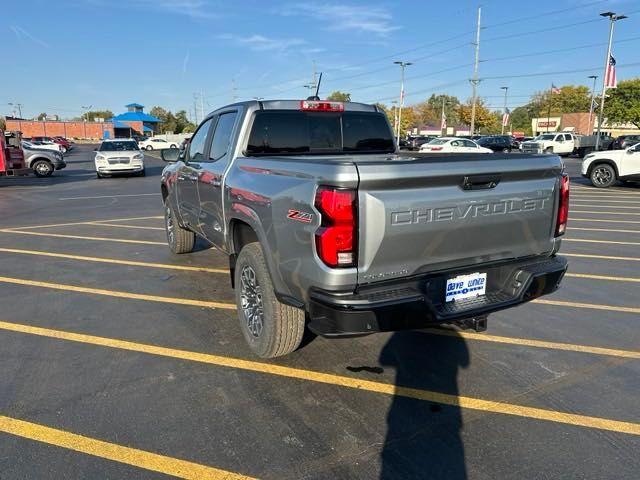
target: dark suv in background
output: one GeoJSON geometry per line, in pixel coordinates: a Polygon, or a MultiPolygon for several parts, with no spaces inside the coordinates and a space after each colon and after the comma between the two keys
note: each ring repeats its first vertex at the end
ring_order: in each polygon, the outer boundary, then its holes
{"type": "Polygon", "coordinates": [[[610,144],[609,149],[614,150],[625,149],[638,143],[640,143],[640,135],[620,135],[610,144]]]}
{"type": "Polygon", "coordinates": [[[518,145],[513,137],[506,135],[502,135],[500,136],[488,136],[482,137],[476,141],[480,146],[491,149],[495,152],[510,152],[513,150],[518,150],[518,145]]]}

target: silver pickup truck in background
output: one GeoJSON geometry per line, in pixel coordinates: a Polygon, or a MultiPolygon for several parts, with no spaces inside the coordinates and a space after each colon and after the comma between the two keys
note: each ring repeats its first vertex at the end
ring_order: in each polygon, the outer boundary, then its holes
{"type": "Polygon", "coordinates": [[[312,100],[252,101],[228,105],[206,116],[185,150],[163,150],[162,157],[171,164],[163,170],[161,189],[164,202],[168,244],[174,253],[190,253],[198,235],[228,255],[232,284],[235,288],[240,326],[252,351],[263,358],[284,355],[298,348],[306,328],[325,337],[352,336],[448,323],[484,331],[488,314],[556,291],[568,265],[565,259],[557,255],[568,217],[569,180],[559,156],[510,154],[475,155],[463,154],[399,155],[385,114],[373,105],[312,100]]]}

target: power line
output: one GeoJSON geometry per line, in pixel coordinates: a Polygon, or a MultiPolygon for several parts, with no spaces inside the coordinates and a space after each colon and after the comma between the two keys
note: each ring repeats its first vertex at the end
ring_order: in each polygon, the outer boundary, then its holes
{"type": "Polygon", "coordinates": [[[539,18],[569,11],[574,11],[578,8],[584,8],[598,4],[607,2],[610,0],[599,0],[584,4],[577,7],[575,6],[558,10],[549,11],[540,13],[533,16],[522,17],[498,23],[488,25],[484,27],[486,29],[498,27],[532,19],[533,18],[539,18]]]}

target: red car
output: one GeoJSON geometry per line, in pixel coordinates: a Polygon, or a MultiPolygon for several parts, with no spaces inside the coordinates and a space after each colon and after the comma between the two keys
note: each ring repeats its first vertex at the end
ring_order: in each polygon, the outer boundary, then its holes
{"type": "Polygon", "coordinates": [[[65,153],[72,148],[72,144],[66,138],[57,136],[56,137],[40,136],[32,137],[31,142],[52,142],[57,144],[62,147],[62,152],[65,153]]]}

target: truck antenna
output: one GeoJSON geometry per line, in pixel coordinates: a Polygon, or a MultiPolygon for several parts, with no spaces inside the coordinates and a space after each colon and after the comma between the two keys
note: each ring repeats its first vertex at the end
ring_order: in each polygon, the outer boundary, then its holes
{"type": "Polygon", "coordinates": [[[317,82],[315,95],[308,97],[307,100],[315,101],[319,101],[320,100],[319,95],[319,91],[321,83],[322,77],[322,72],[320,72],[318,82],[317,82]]]}

